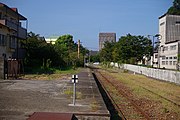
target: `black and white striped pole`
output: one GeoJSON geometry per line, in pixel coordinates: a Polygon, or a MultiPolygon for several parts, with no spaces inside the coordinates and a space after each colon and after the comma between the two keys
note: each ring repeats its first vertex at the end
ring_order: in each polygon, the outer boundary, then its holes
{"type": "Polygon", "coordinates": [[[73,94],[73,105],[75,105],[76,95],[76,83],[78,83],[78,75],[72,75],[72,83],[74,83],[73,94]]]}

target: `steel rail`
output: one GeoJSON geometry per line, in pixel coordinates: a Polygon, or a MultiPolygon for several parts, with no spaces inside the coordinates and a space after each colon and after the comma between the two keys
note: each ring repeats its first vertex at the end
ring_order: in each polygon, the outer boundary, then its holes
{"type": "Polygon", "coordinates": [[[118,90],[120,94],[126,98],[132,105],[133,106],[137,109],[137,111],[141,113],[147,120],[151,120],[151,119],[142,109],[138,107],[139,106],[135,104],[135,102],[126,95],[125,91],[119,89],[118,85],[115,85],[110,81],[100,72],[98,73],[109,83],[117,89],[115,90],[118,90]]]}
{"type": "MultiPolygon", "coordinates": [[[[117,105],[113,98],[106,89],[106,88],[102,82],[100,82],[102,81],[98,79],[98,80],[102,87],[106,93],[107,95],[110,99],[117,111],[120,113],[122,120],[126,120],[126,118],[124,114],[121,110],[118,104],[117,105]]],[[[98,78],[98,76],[96,72],[95,74],[97,77],[98,78]]],[[[103,77],[101,74],[100,75],[103,77]]],[[[98,73],[99,73],[99,72],[98,71],[98,73]]]]}

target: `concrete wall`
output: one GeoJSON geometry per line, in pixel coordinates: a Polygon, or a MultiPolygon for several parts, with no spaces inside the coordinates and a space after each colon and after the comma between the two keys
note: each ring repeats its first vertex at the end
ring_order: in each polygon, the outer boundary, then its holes
{"type": "Polygon", "coordinates": [[[147,76],[150,77],[161,80],[170,82],[175,83],[180,85],[180,72],[176,71],[164,70],[160,69],[156,69],[150,68],[139,66],[127,64],[119,65],[118,67],[118,64],[114,64],[115,67],[117,67],[125,69],[132,71],[136,73],[142,74],[147,76]]]}

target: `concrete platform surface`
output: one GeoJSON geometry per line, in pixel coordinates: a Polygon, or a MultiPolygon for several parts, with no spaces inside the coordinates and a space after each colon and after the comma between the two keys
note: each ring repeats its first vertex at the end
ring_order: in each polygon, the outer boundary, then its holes
{"type": "Polygon", "coordinates": [[[73,85],[71,78],[71,74],[68,79],[58,80],[0,80],[0,120],[24,120],[26,119],[35,112],[44,112],[67,113],[75,113],[78,119],[84,119],[84,120],[88,119],[90,120],[95,118],[105,120],[109,120],[109,112],[106,107],[99,91],[96,83],[89,69],[82,69],[82,71],[78,74],[79,78],[76,87],[77,93],[76,91],[77,97],[75,106],[72,105],[73,85]]]}

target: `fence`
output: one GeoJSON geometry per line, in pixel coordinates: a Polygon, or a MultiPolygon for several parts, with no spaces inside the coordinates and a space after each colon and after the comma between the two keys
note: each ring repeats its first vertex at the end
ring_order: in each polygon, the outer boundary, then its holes
{"type": "Polygon", "coordinates": [[[145,75],[149,77],[150,77],[161,80],[170,82],[175,83],[180,85],[180,72],[176,71],[166,70],[158,69],[150,68],[139,66],[127,64],[118,65],[116,62],[115,64],[111,63],[111,65],[115,65],[113,66],[121,68],[132,71],[133,72],[145,75]]]}
{"type": "Polygon", "coordinates": [[[20,75],[24,74],[24,69],[23,62],[22,60],[10,59],[6,60],[2,59],[0,59],[0,79],[7,79],[11,78],[15,79],[13,78],[17,79],[20,75]]]}

